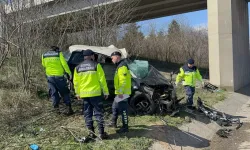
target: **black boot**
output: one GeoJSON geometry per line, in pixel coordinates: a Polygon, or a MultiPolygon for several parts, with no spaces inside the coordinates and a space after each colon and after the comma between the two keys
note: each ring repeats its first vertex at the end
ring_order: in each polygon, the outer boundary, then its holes
{"type": "Polygon", "coordinates": [[[88,128],[89,132],[89,134],[85,137],[84,137],[82,142],[85,143],[89,143],[87,142],[94,141],[96,139],[96,135],[95,134],[93,126],[92,128],[88,128]]]}
{"type": "Polygon", "coordinates": [[[99,134],[99,136],[102,140],[107,139],[108,139],[108,135],[105,131],[103,134],[99,134]]]}
{"type": "Polygon", "coordinates": [[[58,105],[54,105],[53,108],[53,112],[56,112],[54,113],[60,114],[61,113],[58,105]]]}
{"type": "Polygon", "coordinates": [[[120,128],[120,129],[115,132],[117,133],[125,133],[129,132],[128,128],[124,127],[120,128]]]}
{"type": "Polygon", "coordinates": [[[128,119],[127,110],[123,110],[122,113],[122,121],[123,125],[122,128],[121,128],[115,132],[120,133],[124,133],[128,132],[128,119]]]}
{"type": "Polygon", "coordinates": [[[73,113],[74,115],[74,112],[71,106],[71,104],[68,104],[67,106],[67,110],[64,114],[68,116],[72,115],[73,113]]]}
{"type": "Polygon", "coordinates": [[[94,141],[96,139],[96,135],[93,133],[89,133],[89,135],[84,138],[82,142],[85,143],[89,143],[87,142],[94,141]]]}

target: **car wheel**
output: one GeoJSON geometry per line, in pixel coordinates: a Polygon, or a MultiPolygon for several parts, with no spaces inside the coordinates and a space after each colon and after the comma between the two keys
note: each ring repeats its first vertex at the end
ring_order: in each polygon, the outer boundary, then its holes
{"type": "Polygon", "coordinates": [[[145,93],[139,92],[137,91],[131,98],[129,103],[130,105],[134,110],[137,114],[142,115],[150,115],[154,113],[156,108],[155,103],[150,97],[148,94],[143,94],[145,93]]]}

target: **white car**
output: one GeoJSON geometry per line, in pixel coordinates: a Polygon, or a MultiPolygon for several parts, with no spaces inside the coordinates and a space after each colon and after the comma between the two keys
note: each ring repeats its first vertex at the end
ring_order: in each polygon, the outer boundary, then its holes
{"type": "Polygon", "coordinates": [[[125,49],[119,49],[112,45],[108,47],[102,47],[82,45],[72,45],[67,52],[64,52],[64,56],[67,61],[71,71],[74,72],[74,68],[83,61],[83,51],[89,49],[95,52],[95,60],[101,64],[103,68],[105,73],[108,86],[110,93],[110,98],[111,102],[115,97],[114,92],[114,75],[116,67],[112,62],[110,55],[115,51],[119,51],[122,55],[122,59],[125,59],[130,70],[132,77],[132,83],[131,90],[132,88],[132,93],[129,99],[129,104],[134,110],[137,114],[151,114],[155,113],[156,109],[164,109],[170,111],[174,108],[174,104],[178,104],[177,100],[174,86],[173,86],[172,82],[167,79],[156,69],[151,65],[148,64],[148,61],[136,60],[130,60],[127,53],[125,49]]]}

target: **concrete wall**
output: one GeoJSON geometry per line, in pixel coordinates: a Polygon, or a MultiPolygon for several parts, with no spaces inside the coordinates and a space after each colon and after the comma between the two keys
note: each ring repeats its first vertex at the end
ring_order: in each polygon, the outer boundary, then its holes
{"type": "Polygon", "coordinates": [[[249,40],[249,24],[248,7],[248,3],[244,0],[232,0],[232,8],[233,12],[232,15],[232,19],[233,25],[232,23],[233,41],[233,58],[234,64],[233,62],[234,68],[234,89],[238,89],[249,84],[250,82],[250,61],[249,40]]]}
{"type": "Polygon", "coordinates": [[[249,49],[249,45],[248,12],[248,6],[246,0],[208,0],[208,23],[209,45],[209,58],[210,78],[210,82],[216,85],[223,87],[229,88],[235,91],[244,86],[250,83],[250,70],[248,66],[250,61],[249,49]]]}

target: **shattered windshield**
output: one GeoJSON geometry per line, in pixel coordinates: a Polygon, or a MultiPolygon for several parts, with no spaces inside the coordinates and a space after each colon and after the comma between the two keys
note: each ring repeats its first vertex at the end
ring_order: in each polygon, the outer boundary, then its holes
{"type": "Polygon", "coordinates": [[[135,61],[130,61],[128,64],[128,66],[130,70],[133,77],[139,79],[141,83],[142,83],[153,86],[160,85],[169,85],[170,83],[157,69],[152,66],[153,65],[148,64],[148,61],[134,60],[135,61]]]}
{"type": "Polygon", "coordinates": [[[141,78],[141,82],[146,84],[149,85],[153,86],[160,85],[170,85],[170,82],[155,68],[151,65],[149,65],[149,71],[146,77],[142,79],[141,78]]]}

